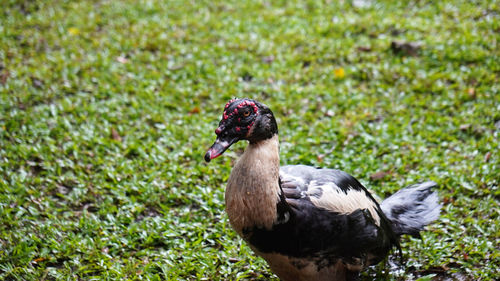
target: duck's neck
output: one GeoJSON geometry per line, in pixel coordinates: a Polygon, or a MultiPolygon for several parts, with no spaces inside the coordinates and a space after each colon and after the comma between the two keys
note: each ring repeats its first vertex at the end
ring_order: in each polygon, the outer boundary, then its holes
{"type": "Polygon", "coordinates": [[[261,227],[270,229],[277,218],[277,204],[279,200],[279,194],[280,190],[279,183],[279,144],[278,135],[276,134],[269,139],[249,144],[245,151],[238,161],[232,171],[227,185],[225,197],[226,203],[226,210],[233,228],[241,235],[243,234],[243,229],[257,227],[261,227]]]}

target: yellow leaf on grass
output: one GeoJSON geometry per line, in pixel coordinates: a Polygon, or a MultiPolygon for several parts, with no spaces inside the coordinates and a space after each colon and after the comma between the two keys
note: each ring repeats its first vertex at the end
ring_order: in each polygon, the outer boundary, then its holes
{"type": "Polygon", "coordinates": [[[342,68],[338,68],[334,70],[334,77],[338,79],[341,79],[345,77],[345,70],[342,68]]]}
{"type": "Polygon", "coordinates": [[[48,260],[48,259],[44,257],[41,257],[37,258],[33,260],[32,261],[32,262],[37,263],[38,263],[48,260]]]}
{"type": "Polygon", "coordinates": [[[71,35],[78,35],[80,34],[80,30],[79,29],[74,27],[70,27],[68,30],[68,33],[71,35]]]}

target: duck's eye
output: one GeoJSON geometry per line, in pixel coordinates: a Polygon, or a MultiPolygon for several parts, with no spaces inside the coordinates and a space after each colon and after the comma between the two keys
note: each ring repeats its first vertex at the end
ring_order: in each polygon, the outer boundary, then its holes
{"type": "Polygon", "coordinates": [[[248,117],[250,115],[250,111],[248,110],[247,110],[243,112],[243,116],[246,117],[248,117]]]}

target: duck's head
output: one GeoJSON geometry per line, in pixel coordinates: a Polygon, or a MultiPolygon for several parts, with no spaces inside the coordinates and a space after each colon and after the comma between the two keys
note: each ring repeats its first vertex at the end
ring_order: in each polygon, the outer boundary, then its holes
{"type": "Polygon", "coordinates": [[[218,127],[215,131],[217,137],[213,145],[210,147],[205,155],[205,159],[207,162],[219,156],[233,144],[241,140],[247,140],[251,143],[255,143],[270,138],[278,133],[276,121],[271,110],[265,105],[251,99],[244,98],[242,99],[232,99],[225,105],[222,117],[218,127]]]}

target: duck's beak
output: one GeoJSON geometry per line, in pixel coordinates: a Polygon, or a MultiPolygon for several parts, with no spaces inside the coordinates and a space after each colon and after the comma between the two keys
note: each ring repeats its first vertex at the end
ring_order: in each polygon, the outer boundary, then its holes
{"type": "Polygon", "coordinates": [[[232,144],[236,143],[239,139],[238,137],[232,137],[226,136],[224,137],[218,136],[215,141],[213,145],[209,148],[204,157],[206,162],[208,162],[224,153],[232,144]]]}

